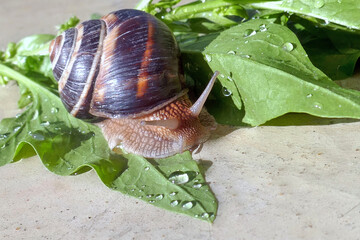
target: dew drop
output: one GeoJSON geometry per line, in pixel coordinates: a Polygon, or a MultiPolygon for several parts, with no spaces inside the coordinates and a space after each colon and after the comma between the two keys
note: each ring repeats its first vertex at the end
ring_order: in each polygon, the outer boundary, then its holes
{"type": "Polygon", "coordinates": [[[45,121],[39,124],[44,127],[51,125],[50,124],[50,122],[49,121],[45,121]]]}
{"type": "Polygon", "coordinates": [[[232,92],[225,87],[222,87],[222,94],[226,97],[233,95],[232,94],[232,92]]]}
{"type": "Polygon", "coordinates": [[[179,201],[178,200],[174,200],[170,202],[170,205],[173,207],[177,206],[179,203],[179,201]]]}
{"type": "Polygon", "coordinates": [[[150,200],[147,202],[151,203],[155,203],[155,201],[154,200],[150,200]]]}
{"type": "Polygon", "coordinates": [[[178,193],[176,192],[172,192],[168,195],[173,196],[174,196],[178,193]]]}
{"type": "Polygon", "coordinates": [[[306,96],[307,98],[311,98],[313,95],[311,93],[306,96]]]}
{"type": "Polygon", "coordinates": [[[132,192],[133,192],[136,190],[134,189],[129,190],[132,192]]]}
{"type": "Polygon", "coordinates": [[[16,132],[20,130],[21,128],[21,126],[16,126],[13,130],[13,132],[16,132]]]}
{"type": "Polygon", "coordinates": [[[318,9],[323,7],[325,3],[324,0],[316,0],[314,4],[314,7],[318,9]]]}
{"type": "Polygon", "coordinates": [[[256,33],[256,31],[252,29],[247,29],[246,31],[245,29],[244,36],[245,37],[250,37],[255,35],[256,33]]]}
{"type": "Polygon", "coordinates": [[[147,166],[147,167],[144,168],[145,171],[147,171],[151,168],[147,166]]]}
{"type": "Polygon", "coordinates": [[[226,53],[228,54],[235,55],[237,53],[235,51],[231,50],[226,53]]]}
{"type": "Polygon", "coordinates": [[[230,80],[228,81],[233,82],[233,80],[230,75],[229,77],[228,75],[227,80],[230,80]]]}
{"type": "Polygon", "coordinates": [[[203,212],[205,213],[201,214],[201,217],[204,218],[209,218],[209,214],[207,212],[203,212]]]}
{"type": "Polygon", "coordinates": [[[188,182],[189,181],[189,177],[187,173],[181,171],[177,171],[170,174],[169,179],[172,183],[177,184],[183,184],[188,182]]]}
{"type": "Polygon", "coordinates": [[[211,62],[212,58],[211,55],[205,54],[205,57],[207,62],[211,62]]]}
{"type": "Polygon", "coordinates": [[[37,119],[39,115],[39,111],[37,110],[36,109],[31,120],[36,120],[37,119]]]}
{"type": "Polygon", "coordinates": [[[321,20],[320,24],[326,26],[330,23],[330,21],[326,19],[325,20],[321,20]]]}
{"type": "Polygon", "coordinates": [[[22,114],[23,113],[17,113],[15,116],[15,118],[19,118],[22,114]]]}
{"type": "Polygon", "coordinates": [[[266,25],[265,24],[261,24],[259,27],[259,31],[262,32],[268,31],[267,30],[266,25]]]}
{"type": "Polygon", "coordinates": [[[318,109],[322,109],[322,104],[316,102],[314,105],[315,108],[318,109]]]}
{"type": "Polygon", "coordinates": [[[0,134],[0,140],[6,139],[10,134],[8,133],[4,133],[6,134],[0,134]]]}
{"type": "Polygon", "coordinates": [[[342,3],[342,0],[337,0],[338,3],[342,3]]]}
{"type": "Polygon", "coordinates": [[[46,140],[45,139],[44,135],[38,133],[34,133],[30,131],[29,130],[29,135],[34,139],[40,141],[46,140]]]}
{"type": "Polygon", "coordinates": [[[204,185],[200,183],[197,184],[195,184],[194,183],[193,188],[198,189],[202,187],[204,185]]]}
{"type": "Polygon", "coordinates": [[[156,200],[162,200],[164,197],[164,195],[162,194],[157,194],[155,197],[156,200]]]}
{"type": "Polygon", "coordinates": [[[182,205],[183,208],[189,210],[187,209],[191,209],[194,205],[194,202],[190,201],[184,201],[182,205]]]}
{"type": "Polygon", "coordinates": [[[51,111],[52,114],[58,113],[59,109],[55,107],[52,107],[50,111],[51,111]]]}
{"type": "Polygon", "coordinates": [[[282,49],[288,52],[290,52],[294,49],[294,45],[292,43],[288,42],[287,42],[282,45],[282,49]]]}
{"type": "Polygon", "coordinates": [[[239,56],[243,58],[249,58],[247,59],[251,58],[251,56],[246,54],[243,54],[239,56]]]}

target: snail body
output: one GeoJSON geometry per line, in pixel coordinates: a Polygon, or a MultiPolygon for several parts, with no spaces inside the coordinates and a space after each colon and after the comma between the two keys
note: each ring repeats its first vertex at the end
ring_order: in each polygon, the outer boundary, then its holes
{"type": "Polygon", "coordinates": [[[101,128],[110,148],[116,150],[120,148],[126,151],[149,157],[159,158],[169,156],[192,148],[207,140],[209,136],[209,130],[214,124],[211,116],[201,111],[204,103],[217,76],[214,76],[199,100],[192,104],[188,97],[180,60],[180,52],[173,34],[164,23],[151,15],[138,10],[124,9],[109,14],[98,20],[85,21],[74,28],[69,29],[52,41],[50,48],[50,55],[54,76],[57,81],[61,100],[68,111],[77,118],[86,119],[101,118],[96,124],[101,128]]]}

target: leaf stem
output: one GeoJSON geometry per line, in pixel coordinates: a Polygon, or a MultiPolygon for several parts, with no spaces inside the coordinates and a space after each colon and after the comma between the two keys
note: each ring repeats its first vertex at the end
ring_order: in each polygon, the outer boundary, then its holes
{"type": "Polygon", "coordinates": [[[61,99],[48,89],[35,82],[34,81],[15,70],[14,70],[9,67],[5,65],[0,63],[0,76],[6,76],[11,79],[16,81],[28,87],[28,88],[32,93],[34,95],[39,94],[33,90],[43,89],[41,90],[45,92],[45,94],[54,96],[54,100],[55,98],[58,102],[61,99]]]}

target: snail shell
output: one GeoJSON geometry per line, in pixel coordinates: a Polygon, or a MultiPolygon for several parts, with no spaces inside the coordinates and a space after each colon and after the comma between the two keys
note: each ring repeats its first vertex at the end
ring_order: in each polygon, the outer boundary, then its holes
{"type": "MultiPolygon", "coordinates": [[[[216,77],[213,77],[210,89],[205,93],[200,103],[192,105],[187,95],[187,91],[184,87],[184,78],[181,67],[180,52],[173,34],[165,24],[151,15],[138,10],[124,9],[109,14],[98,20],[85,21],[74,28],[69,29],[52,41],[50,48],[50,57],[54,76],[57,81],[61,99],[66,108],[73,116],[83,119],[90,119],[97,117],[105,119],[97,124],[102,130],[112,149],[116,149],[120,146],[125,151],[139,154],[148,157],[165,157],[191,148],[205,141],[209,135],[208,126],[203,126],[198,117],[208,94],[216,77]]],[[[205,122],[212,117],[207,114],[205,122]]]]}

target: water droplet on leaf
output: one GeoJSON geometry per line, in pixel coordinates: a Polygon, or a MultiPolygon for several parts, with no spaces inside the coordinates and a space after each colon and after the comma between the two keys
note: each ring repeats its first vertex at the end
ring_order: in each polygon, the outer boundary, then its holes
{"type": "Polygon", "coordinates": [[[294,49],[294,45],[292,43],[288,42],[287,42],[285,43],[284,43],[282,47],[283,49],[284,50],[288,52],[290,52],[294,49]]]}
{"type": "Polygon", "coordinates": [[[145,171],[147,171],[151,168],[147,166],[147,167],[144,168],[145,171]]]}
{"type": "Polygon", "coordinates": [[[247,29],[246,31],[245,29],[244,36],[245,37],[250,37],[255,35],[256,33],[256,31],[252,29],[247,29]]]}
{"type": "Polygon", "coordinates": [[[324,0],[316,0],[314,4],[314,7],[318,9],[323,7],[325,3],[324,0]]]}
{"type": "Polygon", "coordinates": [[[235,55],[237,53],[235,51],[231,50],[226,53],[228,54],[235,55]]]}
{"type": "Polygon", "coordinates": [[[20,130],[21,128],[21,126],[16,126],[13,130],[13,132],[16,132],[20,130]]]}
{"type": "Polygon", "coordinates": [[[177,184],[183,184],[188,182],[189,181],[189,177],[187,173],[181,171],[177,171],[170,174],[169,179],[172,183],[177,184]]]}
{"type": "Polygon", "coordinates": [[[266,25],[265,24],[261,24],[259,27],[259,31],[262,32],[268,31],[267,30],[266,25]]]}
{"type": "Polygon", "coordinates": [[[251,56],[246,54],[243,54],[239,56],[243,58],[249,58],[247,59],[251,58],[251,56]]]}
{"type": "Polygon", "coordinates": [[[39,111],[37,110],[36,109],[31,120],[36,120],[37,119],[39,115],[39,111]]]}
{"type": "Polygon", "coordinates": [[[203,186],[200,182],[199,184],[195,184],[194,183],[193,188],[198,189],[202,187],[203,186]]]}
{"type": "Polygon", "coordinates": [[[209,214],[207,212],[203,212],[205,213],[201,214],[201,217],[204,218],[209,218],[209,214]]]}
{"type": "Polygon", "coordinates": [[[174,196],[178,193],[176,192],[172,192],[168,195],[173,196],[174,196]]]}
{"type": "Polygon", "coordinates": [[[309,94],[305,97],[310,98],[314,95],[310,94],[309,94]]]}
{"type": "Polygon", "coordinates": [[[317,109],[322,109],[322,104],[320,103],[316,103],[318,102],[314,103],[314,107],[317,109]]]}
{"type": "Polygon", "coordinates": [[[194,202],[190,201],[184,201],[182,205],[183,208],[186,209],[190,209],[194,206],[194,202]]]}
{"type": "Polygon", "coordinates": [[[232,94],[232,92],[225,87],[222,87],[222,94],[226,97],[233,95],[232,94]]]}
{"type": "Polygon", "coordinates": [[[43,135],[39,133],[34,133],[30,131],[29,130],[29,135],[34,139],[40,141],[46,140],[45,139],[44,135],[43,135]]]}
{"type": "Polygon", "coordinates": [[[205,57],[207,62],[211,62],[212,58],[211,55],[205,54],[205,57]]]}
{"type": "Polygon", "coordinates": [[[51,111],[52,114],[58,113],[59,109],[55,107],[52,107],[50,111],[51,111]]]}
{"type": "Polygon", "coordinates": [[[10,134],[8,133],[4,133],[6,134],[0,134],[0,140],[6,139],[10,134]]]}
{"type": "Polygon", "coordinates": [[[179,203],[179,201],[178,200],[174,200],[170,202],[170,205],[173,207],[177,206],[179,203]]]}
{"type": "Polygon", "coordinates": [[[49,121],[45,121],[39,124],[44,127],[51,125],[50,124],[50,122],[49,121]]]}
{"type": "Polygon", "coordinates": [[[164,196],[163,194],[159,194],[155,196],[156,200],[162,200],[164,196]]]}

